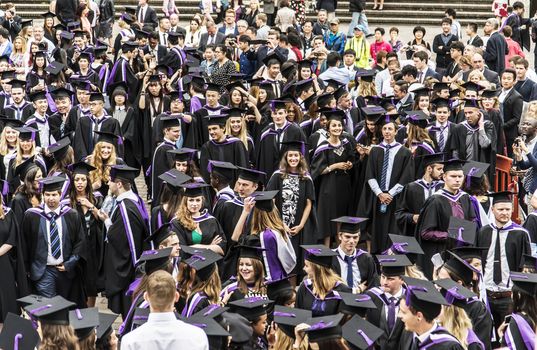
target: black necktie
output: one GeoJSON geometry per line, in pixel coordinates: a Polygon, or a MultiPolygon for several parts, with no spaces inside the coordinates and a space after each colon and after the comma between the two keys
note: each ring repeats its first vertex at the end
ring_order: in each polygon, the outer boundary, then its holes
{"type": "Polygon", "coordinates": [[[345,256],[345,258],[344,259],[347,265],[347,278],[346,276],[347,285],[349,288],[353,288],[353,265],[354,257],[352,256],[345,256]]]}
{"type": "Polygon", "coordinates": [[[500,244],[501,246],[500,235],[500,229],[499,229],[494,226],[491,227],[497,231],[494,257],[493,274],[493,280],[496,285],[499,285],[502,281],[501,255],[501,249],[500,244]]]}

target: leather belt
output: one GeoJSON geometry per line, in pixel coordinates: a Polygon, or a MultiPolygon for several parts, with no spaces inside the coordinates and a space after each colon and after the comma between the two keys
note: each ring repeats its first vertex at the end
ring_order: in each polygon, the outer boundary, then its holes
{"type": "Polygon", "coordinates": [[[488,290],[487,289],[486,293],[489,298],[494,299],[511,298],[512,296],[512,291],[508,291],[496,292],[488,290]]]}

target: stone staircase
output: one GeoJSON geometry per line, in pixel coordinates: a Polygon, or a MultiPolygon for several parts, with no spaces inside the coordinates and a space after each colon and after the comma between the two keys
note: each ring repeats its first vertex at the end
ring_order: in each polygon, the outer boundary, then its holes
{"type": "MultiPolygon", "coordinates": [[[[441,19],[444,15],[444,10],[450,7],[457,11],[459,21],[464,25],[469,22],[474,21],[482,25],[488,17],[492,17],[491,6],[492,0],[439,0],[428,2],[424,0],[385,0],[383,11],[372,11],[372,1],[367,2],[367,15],[370,25],[382,24],[387,25],[439,25],[441,19]]],[[[47,11],[49,2],[41,0],[25,0],[23,4],[15,2],[18,14],[24,18],[42,19],[39,14],[47,11]]],[[[188,23],[194,13],[199,12],[199,0],[175,0],[180,12],[180,23],[188,23]]],[[[350,22],[352,15],[349,11],[349,0],[339,0],[336,15],[344,23],[350,22]]],[[[115,0],[117,15],[119,16],[125,5],[136,5],[138,0],[115,0]]],[[[162,2],[158,0],[152,0],[151,4],[160,14],[162,2]]],[[[308,17],[314,18],[316,13],[308,10],[308,17]]],[[[310,9],[312,0],[306,0],[307,8],[310,9]]]]}

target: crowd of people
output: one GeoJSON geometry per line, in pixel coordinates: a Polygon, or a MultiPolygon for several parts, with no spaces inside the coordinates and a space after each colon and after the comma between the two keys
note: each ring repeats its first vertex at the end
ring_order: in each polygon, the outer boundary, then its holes
{"type": "MultiPolygon", "coordinates": [[[[145,0],[122,11],[117,21],[113,0],[55,0],[41,19],[20,19],[13,3],[5,4],[0,15],[0,276],[0,348],[5,349],[387,349],[535,349],[537,336],[537,75],[527,56],[537,37],[537,14],[532,18],[519,0],[505,10],[499,3],[482,29],[474,21],[461,26],[453,9],[447,9],[431,42],[426,37],[426,28],[416,25],[410,42],[401,43],[398,27],[369,29],[363,0],[350,0],[352,19],[347,35],[341,31],[335,1],[316,0],[316,20],[307,19],[305,1],[249,2],[200,1],[200,12],[183,28],[174,0],[166,0],[160,14],[145,0]],[[508,186],[496,172],[496,159],[511,161],[516,186],[508,186]],[[109,311],[98,310],[97,296],[106,298],[109,311]]],[[[374,10],[383,10],[383,0],[374,3],[374,10]]]]}

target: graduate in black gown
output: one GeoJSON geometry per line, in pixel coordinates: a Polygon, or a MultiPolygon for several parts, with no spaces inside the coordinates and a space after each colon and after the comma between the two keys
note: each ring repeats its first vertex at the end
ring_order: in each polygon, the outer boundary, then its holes
{"type": "Polygon", "coordinates": [[[537,302],[537,274],[521,273],[511,273],[511,280],[514,284],[513,289],[513,312],[507,328],[504,333],[503,342],[509,349],[529,349],[533,348],[537,336],[535,330],[537,323],[536,313],[533,311],[537,302]]]}
{"type": "MultiPolygon", "coordinates": [[[[213,115],[218,115],[223,114],[224,107],[219,102],[221,96],[220,93],[220,85],[208,82],[205,86],[205,98],[206,104],[194,112],[192,116],[195,121],[195,128],[197,135],[195,139],[196,142],[190,147],[199,148],[209,140],[208,124],[206,123],[211,119],[205,117],[213,115]]],[[[194,130],[189,130],[189,132],[194,132],[194,130]]]]}
{"type": "Polygon", "coordinates": [[[35,110],[31,102],[27,101],[26,96],[25,86],[26,82],[22,80],[12,79],[9,83],[11,86],[11,99],[13,102],[7,105],[4,109],[4,113],[6,117],[23,121],[24,122],[30,118],[34,114],[35,110]]]}
{"type": "Polygon", "coordinates": [[[73,134],[66,129],[67,119],[70,111],[72,107],[71,99],[74,94],[72,91],[62,87],[57,89],[53,91],[52,96],[53,96],[57,111],[49,117],[49,122],[51,133],[55,140],[59,140],[65,137],[73,138],[73,134]]]}
{"type": "Polygon", "coordinates": [[[105,248],[104,268],[105,278],[105,289],[109,308],[116,313],[121,313],[125,317],[132,301],[124,294],[134,279],[135,265],[143,250],[144,241],[149,235],[149,219],[142,199],[131,190],[131,184],[139,170],[123,165],[116,165],[111,167],[110,178],[110,189],[116,200],[116,204],[109,215],[99,210],[99,218],[105,222],[107,241],[105,248]]]}
{"type": "Polygon", "coordinates": [[[447,302],[432,282],[408,277],[403,277],[406,284],[406,294],[405,298],[401,299],[399,306],[399,316],[405,325],[406,335],[402,337],[401,342],[408,346],[403,348],[408,348],[420,350],[425,349],[432,348],[440,350],[460,350],[464,349],[460,342],[444,328],[438,325],[435,320],[440,314],[442,305],[447,305],[447,302]]]}
{"type": "MultiPolygon", "coordinates": [[[[140,83],[130,64],[130,60],[134,57],[134,52],[138,46],[136,42],[126,41],[121,46],[121,50],[122,54],[120,58],[116,60],[108,78],[107,85],[109,88],[113,83],[126,82],[128,90],[127,90],[129,102],[133,105],[138,95],[140,83]]],[[[108,91],[110,96],[110,91],[108,91]]]]}
{"type": "Polygon", "coordinates": [[[464,177],[462,166],[465,162],[460,160],[451,160],[443,162],[444,172],[443,177],[444,183],[444,187],[428,198],[423,205],[423,209],[420,213],[416,227],[415,235],[425,253],[418,257],[417,265],[421,268],[426,277],[431,278],[433,271],[433,266],[431,259],[436,253],[440,253],[447,248],[452,248],[448,244],[447,240],[449,223],[450,218],[453,217],[470,221],[474,220],[476,216],[471,201],[470,196],[461,190],[464,177]]]}
{"type": "Polygon", "coordinates": [[[317,216],[319,227],[318,231],[320,235],[315,239],[324,241],[325,245],[329,244],[331,238],[333,241],[337,233],[336,225],[331,220],[344,215],[349,215],[349,206],[351,202],[352,190],[351,192],[352,170],[356,153],[353,139],[350,140],[343,135],[344,126],[343,121],[345,114],[342,110],[336,110],[325,113],[328,119],[328,123],[327,127],[329,138],[321,143],[315,150],[311,162],[311,169],[312,177],[316,184],[317,200],[317,216]]]}
{"type": "Polygon", "coordinates": [[[233,174],[238,173],[238,169],[233,163],[217,161],[209,161],[210,183],[215,193],[211,209],[212,216],[218,217],[219,213],[222,209],[226,201],[231,200],[235,197],[235,192],[231,189],[230,185],[236,175],[233,174]]]}
{"type": "Polygon", "coordinates": [[[314,317],[339,314],[341,304],[341,298],[337,292],[351,292],[352,290],[343,283],[340,277],[331,269],[332,263],[332,259],[338,254],[323,245],[303,245],[302,247],[305,251],[304,255],[306,259],[304,269],[308,277],[302,281],[297,291],[295,306],[298,308],[311,310],[314,317]],[[319,282],[322,278],[323,283],[319,282]]]}
{"type": "Polygon", "coordinates": [[[166,151],[177,149],[176,143],[180,135],[180,123],[178,118],[173,115],[168,116],[161,117],[163,140],[156,148],[154,152],[151,167],[151,174],[152,184],[151,188],[152,192],[152,208],[160,203],[160,194],[162,183],[159,176],[172,168],[174,164],[174,155],[166,151]]]}
{"type": "Polygon", "coordinates": [[[409,236],[413,236],[420,213],[426,200],[442,186],[441,180],[443,172],[443,164],[440,163],[444,160],[444,155],[440,153],[423,156],[421,163],[425,168],[423,177],[405,185],[398,200],[395,215],[400,233],[409,236]]]}
{"type": "Polygon", "coordinates": [[[183,190],[180,186],[185,183],[192,181],[191,177],[173,168],[160,175],[159,177],[162,182],[159,200],[159,205],[154,206],[151,210],[151,232],[155,232],[159,228],[168,223],[174,218],[180,206],[181,200],[183,196],[183,190]]]}
{"type": "Polygon", "coordinates": [[[30,157],[30,158],[21,163],[15,170],[14,173],[17,177],[24,180],[19,181],[19,185],[16,189],[10,205],[14,213],[19,227],[21,227],[26,210],[30,208],[39,206],[41,202],[41,194],[39,190],[39,186],[38,181],[43,178],[43,172],[39,166],[34,163],[34,157],[30,157]]]}
{"type": "Polygon", "coordinates": [[[371,235],[371,253],[379,253],[388,248],[388,233],[397,232],[397,226],[394,214],[400,194],[404,186],[414,178],[414,165],[411,152],[395,140],[396,130],[395,115],[386,115],[381,118],[383,141],[380,145],[372,148],[369,154],[365,180],[367,181],[361,199],[366,206],[365,213],[360,210],[357,215],[370,218],[370,226],[368,230],[371,235]]]}

